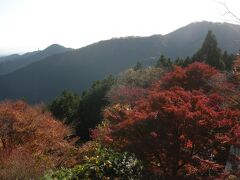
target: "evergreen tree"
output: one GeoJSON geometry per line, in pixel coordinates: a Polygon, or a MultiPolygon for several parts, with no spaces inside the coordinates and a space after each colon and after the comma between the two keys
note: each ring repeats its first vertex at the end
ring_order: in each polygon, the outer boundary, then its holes
{"type": "Polygon", "coordinates": [[[174,64],[178,66],[182,66],[181,67],[184,65],[184,60],[178,57],[175,61],[174,64]]]}
{"type": "Polygon", "coordinates": [[[162,54],[158,60],[155,67],[158,67],[170,69],[172,67],[172,63],[170,58],[167,59],[163,54],[162,54]]]}
{"type": "Polygon", "coordinates": [[[57,118],[62,120],[66,123],[72,123],[78,116],[78,108],[80,103],[80,99],[81,99],[79,95],[69,91],[67,91],[66,90],[62,92],[61,96],[57,97],[49,104],[48,108],[53,115],[57,118]]]}
{"type": "Polygon", "coordinates": [[[211,32],[213,31],[208,31],[207,35],[203,43],[201,48],[198,51],[193,57],[194,60],[197,61],[202,61],[216,68],[223,70],[225,69],[225,65],[223,60],[221,56],[221,50],[222,49],[218,48],[218,44],[215,35],[211,32]]]}
{"type": "Polygon", "coordinates": [[[174,64],[178,66],[185,67],[192,63],[192,61],[188,56],[184,59],[178,57],[175,61],[174,64]]]}
{"type": "Polygon", "coordinates": [[[191,59],[187,56],[184,61],[183,63],[183,67],[185,67],[192,63],[192,59],[191,59]]]}
{"type": "Polygon", "coordinates": [[[227,51],[224,51],[222,58],[225,64],[225,68],[228,72],[229,71],[232,69],[234,59],[234,55],[232,54],[228,54],[227,51]]]}
{"type": "Polygon", "coordinates": [[[108,77],[102,80],[94,82],[90,89],[89,89],[82,94],[81,101],[78,108],[78,119],[74,122],[76,133],[76,134],[80,136],[80,140],[85,141],[89,140],[90,139],[89,130],[95,128],[102,120],[102,110],[105,106],[109,104],[109,103],[106,97],[106,94],[115,83],[116,81],[114,77],[112,76],[108,76],[108,77]]]}

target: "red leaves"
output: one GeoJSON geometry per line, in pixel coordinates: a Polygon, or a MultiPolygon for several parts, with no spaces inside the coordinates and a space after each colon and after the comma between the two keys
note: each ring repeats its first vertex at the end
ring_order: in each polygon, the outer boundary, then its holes
{"type": "Polygon", "coordinates": [[[187,140],[186,147],[186,148],[191,149],[193,146],[193,144],[191,140],[187,140]]]}
{"type": "Polygon", "coordinates": [[[240,125],[238,124],[237,124],[233,127],[232,132],[232,133],[235,138],[234,141],[235,139],[234,144],[235,146],[239,148],[240,148],[240,125]]]}
{"type": "Polygon", "coordinates": [[[199,165],[200,165],[201,169],[198,169],[198,173],[202,173],[211,172],[211,170],[215,171],[220,170],[222,171],[224,167],[225,166],[221,165],[209,160],[200,158],[199,156],[194,156],[193,159],[198,161],[199,165]]]}
{"type": "Polygon", "coordinates": [[[176,66],[175,65],[174,70],[175,71],[167,73],[162,79],[163,85],[164,87],[168,88],[176,86],[180,86],[186,83],[185,82],[185,81],[187,77],[186,78],[186,73],[184,69],[182,67],[176,66]]]}
{"type": "Polygon", "coordinates": [[[222,92],[221,89],[226,93],[233,88],[232,84],[227,83],[227,77],[208,65],[200,63],[194,63],[185,68],[175,67],[174,71],[166,74],[162,79],[144,91],[144,96],[138,96],[134,103],[127,100],[123,103],[108,107],[105,111],[105,118],[110,121],[109,125],[110,131],[104,131],[105,135],[111,140],[104,139],[121,149],[133,152],[143,159],[151,165],[154,170],[158,167],[163,177],[187,176],[192,177],[215,175],[223,172],[223,166],[226,162],[228,155],[228,150],[231,145],[240,145],[239,137],[240,137],[239,111],[235,111],[227,107],[225,103],[227,98],[220,96],[218,92],[222,92]],[[227,85],[227,88],[221,88],[227,85]]]}
{"type": "MultiPolygon", "coordinates": [[[[169,90],[164,90],[151,88],[151,90],[146,98],[138,101],[137,105],[133,109],[119,108],[114,108],[114,115],[107,116],[113,123],[111,127],[113,131],[107,135],[115,144],[119,140],[120,147],[132,151],[148,161],[153,161],[161,164],[160,169],[171,172],[174,164],[180,161],[185,162],[194,167],[200,168],[199,172],[208,167],[213,171],[218,170],[221,165],[212,160],[212,155],[216,152],[214,147],[227,149],[228,145],[233,144],[234,137],[230,133],[238,122],[234,121],[239,117],[239,113],[232,111],[221,106],[223,99],[216,94],[208,96],[200,91],[186,91],[181,88],[173,88],[169,90]],[[194,154],[205,160],[200,163],[195,163],[193,159],[194,154]]],[[[178,174],[186,167],[182,166],[173,168],[179,168],[178,174]]]]}
{"type": "Polygon", "coordinates": [[[175,71],[166,74],[158,84],[162,87],[166,89],[177,86],[181,87],[187,90],[198,90],[202,89],[205,91],[209,91],[209,86],[207,82],[209,81],[211,77],[212,77],[218,73],[218,71],[212,67],[206,64],[196,62],[192,64],[191,64],[185,68],[179,67],[175,67],[175,71]]]}
{"type": "Polygon", "coordinates": [[[29,180],[32,177],[41,175],[46,168],[50,168],[64,164],[71,165],[72,162],[76,162],[74,155],[76,152],[72,143],[65,140],[65,137],[70,134],[70,130],[62,123],[56,120],[48,113],[44,113],[40,107],[30,107],[25,102],[19,101],[17,102],[4,102],[0,103],[0,145],[0,161],[1,165],[0,176],[9,171],[5,177],[10,177],[10,174],[17,173],[27,173],[33,171],[32,174],[28,174],[29,180]],[[24,172],[11,172],[20,168],[24,172]],[[28,168],[20,167],[26,165],[28,168]],[[8,152],[8,156],[4,155],[8,152]]]}

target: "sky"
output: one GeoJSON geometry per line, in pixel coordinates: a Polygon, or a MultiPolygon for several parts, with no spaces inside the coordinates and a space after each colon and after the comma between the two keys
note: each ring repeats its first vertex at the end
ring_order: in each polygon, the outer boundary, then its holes
{"type": "MultiPolygon", "coordinates": [[[[166,34],[175,30],[192,22],[202,21],[223,22],[231,22],[232,17],[227,16],[223,16],[225,9],[217,2],[224,2],[224,0],[132,0],[0,0],[0,55],[29,52],[40,49],[41,50],[52,44],[60,44],[66,47],[79,48],[84,46],[101,40],[110,39],[114,37],[137,36],[149,36],[155,34],[166,34]]],[[[234,13],[240,16],[240,0],[225,0],[225,2],[234,13]]]]}

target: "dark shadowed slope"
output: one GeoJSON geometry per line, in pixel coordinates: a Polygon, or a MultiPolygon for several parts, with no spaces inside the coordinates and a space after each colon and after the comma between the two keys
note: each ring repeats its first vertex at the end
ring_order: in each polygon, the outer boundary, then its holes
{"type": "Polygon", "coordinates": [[[26,97],[30,102],[46,101],[51,99],[65,89],[74,90],[72,91],[80,92],[91,85],[92,81],[99,79],[101,79],[107,75],[111,74],[115,74],[135,64],[139,60],[143,60],[146,58],[153,56],[159,56],[161,47],[161,37],[159,36],[158,40],[149,38],[130,38],[116,39],[108,41],[104,41],[90,45],[81,49],[49,57],[41,61],[31,64],[31,65],[4,76],[0,77],[1,90],[0,94],[1,98],[13,98],[26,97]]]}
{"type": "Polygon", "coordinates": [[[194,23],[173,32],[164,36],[158,35],[147,37],[133,37],[114,39],[103,41],[72,51],[52,56],[11,73],[0,77],[0,83],[1,87],[0,94],[0,99],[9,98],[19,98],[24,97],[31,102],[48,101],[57,95],[58,95],[65,89],[71,90],[79,93],[90,86],[93,80],[101,79],[110,74],[117,74],[125,69],[135,65],[139,61],[144,61],[148,65],[147,61],[155,57],[159,57],[161,53],[173,58],[178,56],[182,57],[186,56],[190,56],[197,51],[203,41],[206,34],[209,29],[213,30],[217,37],[221,48],[228,50],[230,52],[237,52],[240,46],[236,43],[238,38],[240,38],[240,26],[228,24],[203,22],[199,23],[194,23]]]}
{"type": "Polygon", "coordinates": [[[17,55],[17,54],[4,57],[0,58],[0,75],[7,74],[23,67],[27,66],[32,63],[35,62],[39,61],[45,58],[55,54],[62,53],[72,50],[73,49],[63,47],[63,46],[56,44],[54,44],[41,51],[37,51],[26,53],[22,55],[17,55]]]}

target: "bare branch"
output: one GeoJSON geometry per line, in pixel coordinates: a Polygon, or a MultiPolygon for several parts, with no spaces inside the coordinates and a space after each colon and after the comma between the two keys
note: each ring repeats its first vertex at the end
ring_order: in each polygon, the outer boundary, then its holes
{"type": "Polygon", "coordinates": [[[223,5],[223,7],[225,10],[226,11],[222,14],[223,16],[230,15],[236,20],[232,20],[235,21],[233,22],[240,23],[240,17],[239,17],[229,9],[230,8],[226,5],[225,1],[223,2],[218,2],[218,5],[219,3],[222,7],[223,5]]]}

